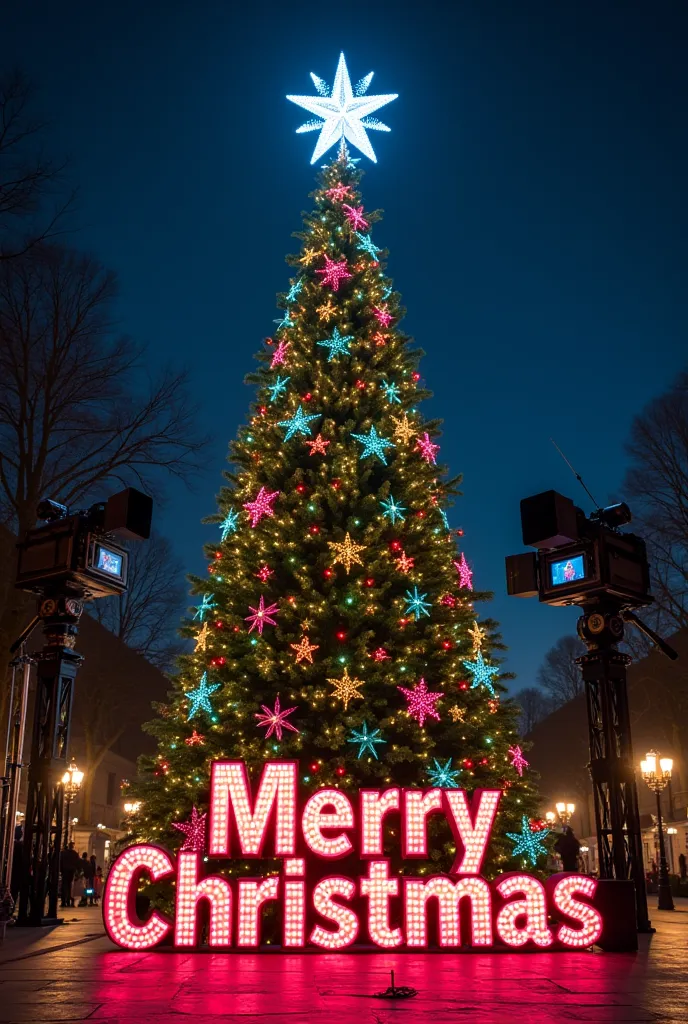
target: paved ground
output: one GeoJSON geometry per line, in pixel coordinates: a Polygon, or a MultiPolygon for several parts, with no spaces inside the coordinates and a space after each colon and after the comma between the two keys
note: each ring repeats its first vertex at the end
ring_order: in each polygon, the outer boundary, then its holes
{"type": "Polygon", "coordinates": [[[654,1022],[658,1024],[688,1022],[688,901],[672,915],[650,908],[657,935],[642,938],[639,954],[513,954],[297,955],[124,953],[115,950],[102,933],[99,909],[70,911],[71,922],[50,931],[11,930],[0,952],[0,1022],[71,1022],[118,1024],[326,1024],[553,1024],[564,1021],[606,1022],[654,1022]],[[419,989],[416,999],[392,1004],[370,998],[388,984],[390,967],[396,970],[396,981],[419,989]]]}

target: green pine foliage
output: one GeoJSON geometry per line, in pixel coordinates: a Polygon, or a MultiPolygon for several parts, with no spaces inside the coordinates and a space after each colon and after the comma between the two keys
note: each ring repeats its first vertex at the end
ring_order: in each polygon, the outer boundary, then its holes
{"type": "MultiPolygon", "coordinates": [[[[266,759],[298,759],[304,796],[323,786],[337,786],[354,796],[360,787],[431,786],[435,760],[455,773],[450,780],[467,789],[500,787],[504,792],[484,873],[489,877],[525,862],[509,860],[513,844],[504,834],[521,832],[522,817],[536,814],[537,798],[527,767],[522,779],[511,765],[509,747],[517,743],[517,709],[493,675],[494,697],[463,663],[476,661],[476,606],[490,596],[460,585],[458,533],[449,529],[446,511],[459,494],[460,478],[450,479],[437,464],[438,422],[423,420],[420,405],[429,394],[417,373],[421,353],[399,327],[405,311],[385,272],[385,252],[374,247],[370,230],[381,214],[363,210],[359,189],[361,174],[343,152],[322,171],[314,196],[315,210],[304,218],[300,253],[287,259],[294,269],[289,292],[278,297],[285,318],[258,358],[259,368],[249,379],[257,390],[248,421],[230,447],[230,465],[214,517],[216,540],[208,545],[209,579],[192,579],[203,609],[183,627],[183,636],[196,639],[196,651],[181,658],[169,701],[147,727],[159,741],[159,756],[144,760],[132,793],[143,801],[132,835],[176,848],[182,838],[171,823],[188,818],[192,805],[207,810],[210,762],[220,758],[243,759],[255,781],[266,759]],[[398,687],[413,690],[423,679],[437,698],[422,726],[407,713],[407,699],[398,687]],[[287,714],[281,740],[256,718],[274,709],[277,698],[287,714]],[[363,749],[352,738],[364,729],[385,741],[363,749]],[[252,525],[251,509],[262,489],[269,510],[252,525]],[[329,261],[347,274],[336,283],[324,273],[329,261]],[[246,618],[261,610],[260,598],[274,625],[246,618]],[[355,681],[347,702],[337,696],[347,678],[355,681]],[[205,698],[197,696],[205,672],[205,698]]],[[[401,863],[398,827],[389,832],[389,853],[397,868],[411,873],[449,870],[454,846],[441,815],[431,820],[434,842],[429,863],[401,863]]],[[[501,648],[495,622],[484,618],[481,656],[494,667],[492,652],[501,648]]],[[[224,865],[227,874],[256,873],[256,863],[224,865]]]]}

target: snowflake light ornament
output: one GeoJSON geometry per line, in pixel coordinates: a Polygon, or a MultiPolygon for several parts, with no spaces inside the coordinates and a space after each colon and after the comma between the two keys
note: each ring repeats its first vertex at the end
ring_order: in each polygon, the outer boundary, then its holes
{"type": "Polygon", "coordinates": [[[274,403],[277,399],[280,396],[287,391],[287,383],[291,378],[290,376],[282,377],[278,374],[277,378],[274,384],[267,387],[267,389],[270,394],[270,403],[274,403]]]}
{"type": "Polygon", "coordinates": [[[359,760],[367,750],[370,753],[378,760],[378,755],[375,746],[388,742],[380,737],[380,730],[376,729],[372,731],[368,730],[365,720],[360,730],[353,730],[347,742],[354,743],[359,745],[359,750],[357,756],[359,760]]]}
{"type": "Polygon", "coordinates": [[[311,159],[311,164],[316,163],[334,144],[345,139],[375,163],[376,157],[366,130],[391,131],[388,127],[370,115],[396,98],[398,94],[365,95],[372,79],[372,73],[364,77],[353,90],[345,58],[341,52],[331,92],[323,80],[311,73],[318,96],[287,95],[287,99],[303,108],[320,120],[308,121],[297,130],[297,134],[320,130],[320,135],[311,159]]]}
{"type": "Polygon", "coordinates": [[[197,607],[193,617],[194,620],[198,619],[198,620],[203,623],[205,615],[216,607],[216,603],[212,594],[204,594],[200,603],[197,607]]]}
{"type": "Polygon", "coordinates": [[[281,708],[279,695],[276,695],[275,704],[273,709],[261,704],[262,712],[255,713],[259,727],[268,727],[265,736],[266,739],[274,734],[278,740],[282,741],[283,735],[283,728],[296,733],[300,731],[286,719],[286,718],[296,710],[296,706],[282,710],[281,708]]]}
{"type": "Polygon", "coordinates": [[[430,602],[426,602],[427,593],[419,594],[417,586],[414,586],[414,591],[407,590],[405,597],[407,602],[407,606],[405,610],[405,614],[412,613],[417,621],[423,615],[430,617],[430,613],[427,609],[431,607],[430,602]]]}
{"type": "Polygon", "coordinates": [[[422,677],[412,690],[400,686],[396,688],[403,693],[407,700],[407,715],[415,719],[422,728],[427,716],[440,721],[440,716],[435,707],[436,703],[444,697],[444,693],[428,691],[427,684],[422,677]]]}
{"type": "Polygon", "coordinates": [[[237,532],[238,526],[239,513],[231,509],[227,513],[225,518],[219,526],[221,533],[221,542],[225,541],[228,535],[237,532]]]}
{"type": "Polygon", "coordinates": [[[524,768],[529,767],[529,763],[525,758],[521,749],[517,744],[516,746],[508,748],[508,752],[512,759],[511,763],[513,768],[517,771],[519,777],[522,777],[524,768]]]}
{"type": "Polygon", "coordinates": [[[435,757],[434,762],[434,767],[426,770],[433,786],[440,788],[458,788],[458,784],[456,778],[460,773],[460,769],[452,769],[452,763],[453,759],[450,757],[443,766],[435,757]]]}
{"type": "Polygon", "coordinates": [[[363,216],[363,206],[353,207],[346,204],[342,204],[342,208],[345,212],[345,216],[352,228],[356,231],[362,228],[364,229],[368,227],[368,223],[363,216]]]}
{"type": "Polygon", "coordinates": [[[341,700],[344,706],[344,711],[348,710],[349,702],[353,699],[363,699],[363,694],[359,693],[360,688],[364,685],[364,681],[359,679],[350,677],[347,669],[345,666],[343,675],[341,679],[333,678],[328,678],[327,682],[331,684],[334,688],[331,697],[341,700]]]}
{"type": "Polygon", "coordinates": [[[550,831],[549,829],[542,829],[534,832],[530,827],[528,816],[523,815],[522,820],[521,833],[506,833],[506,835],[514,844],[511,856],[525,855],[530,861],[531,865],[535,866],[539,857],[548,853],[543,841],[550,831]]]}
{"type": "Polygon", "coordinates": [[[381,390],[384,392],[385,396],[390,404],[396,403],[401,405],[400,390],[400,386],[393,382],[382,381],[381,386],[381,390]]]}
{"type": "Polygon", "coordinates": [[[473,590],[472,578],[473,572],[468,565],[464,553],[462,552],[460,560],[453,563],[459,576],[459,587],[463,589],[473,590]]]}
{"type": "Polygon", "coordinates": [[[261,593],[257,609],[249,605],[249,610],[254,614],[245,617],[245,621],[252,623],[251,624],[248,631],[250,634],[255,628],[262,637],[264,625],[276,625],[276,621],[271,617],[279,612],[279,606],[275,603],[265,608],[264,598],[261,593]]]}
{"type": "Polygon", "coordinates": [[[389,500],[380,500],[380,505],[384,508],[383,517],[388,519],[393,526],[398,518],[402,523],[405,519],[403,513],[407,511],[407,508],[396,502],[390,493],[389,500]]]}
{"type": "Polygon", "coordinates": [[[185,837],[183,845],[180,847],[180,851],[186,851],[203,852],[205,847],[205,841],[207,813],[200,814],[195,806],[193,805],[190,820],[186,822],[173,822],[172,827],[183,833],[185,837]]]}
{"type": "Polygon", "coordinates": [[[431,440],[429,435],[426,431],[422,437],[417,437],[416,448],[420,453],[423,459],[434,465],[436,464],[436,454],[440,448],[439,444],[434,444],[431,440]]]}

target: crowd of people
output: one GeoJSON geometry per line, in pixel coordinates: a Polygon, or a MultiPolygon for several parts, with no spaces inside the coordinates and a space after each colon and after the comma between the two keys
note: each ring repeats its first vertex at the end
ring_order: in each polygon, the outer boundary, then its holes
{"type": "Polygon", "coordinates": [[[60,906],[64,908],[78,906],[97,906],[103,891],[103,868],[98,865],[95,855],[89,856],[87,852],[83,852],[81,858],[74,847],[74,843],[70,842],[61,852],[60,856],[61,896],[60,906]]]}

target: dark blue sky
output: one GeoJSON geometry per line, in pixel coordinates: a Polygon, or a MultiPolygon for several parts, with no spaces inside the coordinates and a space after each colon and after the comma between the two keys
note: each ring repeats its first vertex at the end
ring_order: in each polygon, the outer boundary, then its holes
{"type": "Polygon", "coordinates": [[[292,134],[305,117],[283,97],[311,91],[310,70],[331,82],[340,48],[345,51],[353,80],[374,69],[373,92],[399,92],[399,99],[383,111],[392,135],[373,134],[379,161],[363,181],[366,206],[387,212],[374,240],[390,248],[389,269],[409,311],[404,325],[428,353],[421,370],[435,395],[428,412],[445,418],[442,454],[453,472],[464,472],[464,497],[450,518],[462,528],[478,587],[496,591],[492,611],[501,621],[518,687],[530,684],[543,653],[557,637],[573,627],[576,613],[505,597],[503,558],[520,548],[519,498],[552,487],[586,501],[548,440],[553,435],[602,503],[620,498],[625,438],[634,412],[669,383],[686,360],[686,311],[688,20],[686,3],[579,0],[574,4],[513,0],[313,3],[120,0],[116,3],[17,1],[3,12],[0,57],[3,67],[16,61],[35,79],[80,193],[76,244],[93,250],[120,274],[122,328],[150,345],[151,361],[193,362],[193,384],[215,442],[195,495],[176,488],[159,520],[191,570],[203,568],[202,542],[214,533],[198,521],[213,510],[227,443],[245,416],[250,394],[242,383],[262,338],[272,330],[275,292],[284,288],[289,269],[282,263],[314,182],[309,162],[315,137],[292,134]]]}

